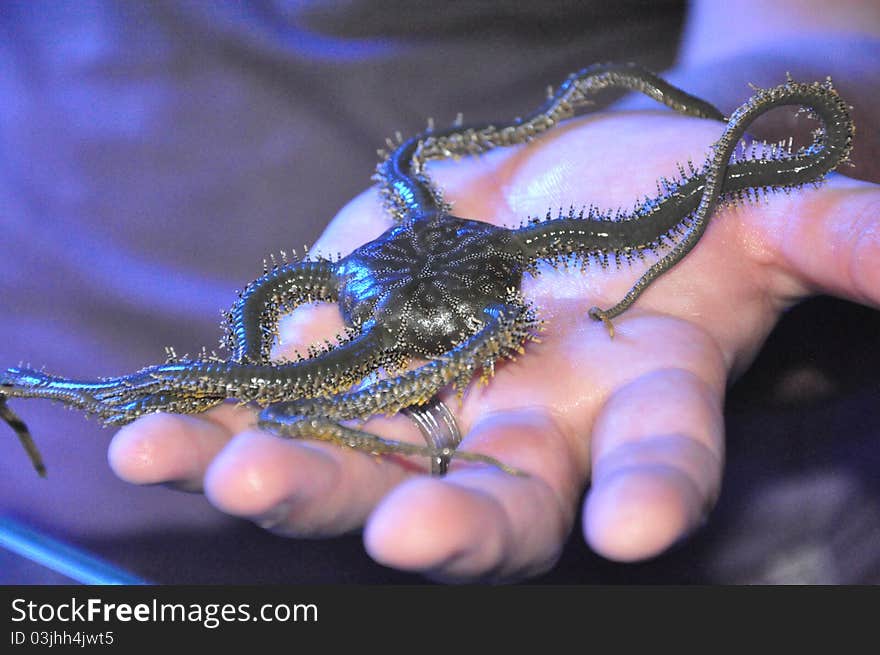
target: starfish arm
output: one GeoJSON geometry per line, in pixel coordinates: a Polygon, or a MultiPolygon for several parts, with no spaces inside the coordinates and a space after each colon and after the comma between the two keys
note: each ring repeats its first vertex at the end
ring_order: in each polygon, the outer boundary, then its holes
{"type": "Polygon", "coordinates": [[[310,356],[293,361],[249,364],[218,360],[195,360],[162,365],[146,370],[157,385],[156,391],[170,391],[176,394],[194,397],[234,398],[243,403],[254,402],[264,406],[285,399],[321,396],[341,392],[381,367],[399,361],[393,335],[383,328],[371,327],[337,344],[329,343],[319,351],[310,350],[310,356]]]}
{"type": "MultiPolygon", "coordinates": [[[[393,414],[407,407],[425,403],[446,385],[453,383],[462,388],[479,368],[492,369],[497,360],[521,351],[524,342],[531,338],[538,323],[530,307],[517,303],[492,308],[486,311],[487,320],[483,327],[448,353],[414,370],[351,392],[271,404],[260,415],[260,427],[287,437],[327,440],[346,446],[375,453],[415,454],[433,457],[450,455],[428,447],[380,439],[365,432],[339,425],[340,421],[365,418],[378,413],[393,414]]],[[[456,454],[457,458],[488,462],[507,470],[503,465],[483,456],[456,454]]]]}
{"type": "Polygon", "coordinates": [[[467,461],[487,464],[512,475],[524,475],[519,469],[515,469],[492,457],[478,453],[455,450],[449,447],[437,448],[382,438],[359,429],[347,427],[331,420],[319,417],[293,416],[287,418],[281,427],[276,423],[261,423],[261,428],[274,430],[279,436],[295,439],[306,439],[330,442],[338,446],[347,447],[374,455],[405,455],[444,459],[453,458],[460,461],[467,461]]]}
{"type": "Polygon", "coordinates": [[[6,405],[10,398],[36,398],[53,400],[96,416],[108,424],[124,425],[146,414],[158,412],[199,413],[229,398],[265,405],[282,399],[336,393],[351,386],[376,369],[397,358],[392,340],[386,331],[374,329],[365,331],[343,343],[332,345],[308,358],[281,364],[245,364],[215,359],[182,361],[149,367],[128,375],[97,380],[76,380],[26,368],[10,368],[0,374],[0,417],[14,430],[36,464],[38,459],[26,426],[6,405]]]}
{"type": "Polygon", "coordinates": [[[683,258],[697,244],[720,201],[741,202],[763,193],[795,189],[807,184],[820,182],[826,174],[848,158],[854,131],[847,107],[829,84],[799,84],[790,82],[756,94],[734,113],[720,140],[713,147],[714,153],[699,171],[693,170],[676,181],[663,180],[654,198],[648,198],[630,213],[601,212],[592,207],[586,211],[530,223],[514,231],[511,247],[518,248],[526,268],[534,272],[540,260],[565,261],[573,257],[585,264],[592,256],[604,267],[612,257],[616,262],[663,248],[668,251],[647,270],[620,302],[606,310],[592,308],[591,316],[606,323],[626,310],[653,281],[683,258]],[[748,127],[762,114],[776,107],[786,105],[800,106],[818,118],[821,124],[811,145],[794,151],[789,147],[760,145],[760,155],[742,154],[738,157],[736,151],[748,127]]]}
{"type": "Polygon", "coordinates": [[[572,74],[554,91],[549,93],[546,102],[529,114],[507,123],[451,128],[443,131],[423,134],[416,138],[422,142],[414,157],[421,164],[430,161],[484,153],[494,148],[528,143],[540,134],[553,128],[563,121],[576,115],[578,110],[591,106],[593,96],[606,89],[622,89],[640,92],[682,114],[723,121],[723,113],[706,101],[691,95],[671,85],[653,73],[634,63],[605,63],[594,65],[572,74]]]}
{"type": "Polygon", "coordinates": [[[449,210],[440,190],[432,183],[425,170],[425,164],[430,161],[480,154],[497,147],[524,144],[590,105],[592,96],[605,89],[626,89],[641,92],[680,113],[698,117],[723,120],[723,114],[712,105],[669,84],[654,74],[635,64],[606,63],[591,66],[569,76],[555,92],[550,93],[546,102],[525,117],[508,123],[471,126],[456,125],[442,130],[430,129],[407,140],[382,157],[374,177],[389,213],[396,221],[401,222],[434,212],[449,210]]]}
{"type": "Polygon", "coordinates": [[[424,134],[420,134],[407,140],[392,152],[384,156],[378,165],[373,178],[377,185],[386,210],[394,221],[401,223],[432,213],[448,211],[450,207],[443,199],[442,191],[431,180],[418,160],[414,158],[421,145],[424,134]]]}

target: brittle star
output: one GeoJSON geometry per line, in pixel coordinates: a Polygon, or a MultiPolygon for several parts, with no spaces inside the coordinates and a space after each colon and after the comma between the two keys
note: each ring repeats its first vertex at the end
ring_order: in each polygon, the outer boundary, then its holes
{"type": "Polygon", "coordinates": [[[848,157],[854,131],[848,108],[828,81],[804,84],[791,81],[757,92],[726,119],[719,110],[634,64],[601,64],[569,76],[535,112],[506,124],[429,129],[384,152],[375,177],[394,225],[381,236],[338,259],[317,258],[272,265],[242,292],[226,318],[228,359],[207,356],[170,360],[125,376],[88,381],[70,379],[19,366],[0,374],[0,416],[16,431],[39,472],[45,469],[26,427],[5,402],[10,398],[49,398],[98,416],[108,424],[122,425],[150,412],[198,413],[229,399],[260,405],[259,426],[283,437],[318,439],[373,453],[444,457],[490,464],[511,473],[520,472],[488,456],[384,439],[343,423],[424,404],[450,383],[461,389],[480,371],[491,373],[498,361],[521,351],[540,328],[539,316],[520,291],[524,275],[537,275],[542,261],[631,262],[653,256],[654,260],[620,301],[609,308],[588,310],[614,336],[612,320],[626,310],[654,280],[686,256],[701,238],[718,204],[743,198],[755,189],[788,190],[819,181],[848,157]],[[671,181],[664,179],[660,191],[630,212],[579,211],[507,228],[455,215],[425,171],[427,162],[483,153],[494,148],[527,143],[589,105],[594,94],[609,87],[639,91],[681,114],[728,123],[704,165],[671,181]],[[290,361],[271,361],[270,354],[281,314],[314,300],[337,302],[348,329],[339,341],[290,361]],[[783,147],[755,156],[736,156],[736,151],[752,121],[769,110],[787,104],[806,109],[821,122],[810,145],[794,150],[783,147]],[[413,359],[428,360],[413,370],[405,370],[413,359]],[[387,373],[383,379],[371,379],[379,369],[387,373]]]}

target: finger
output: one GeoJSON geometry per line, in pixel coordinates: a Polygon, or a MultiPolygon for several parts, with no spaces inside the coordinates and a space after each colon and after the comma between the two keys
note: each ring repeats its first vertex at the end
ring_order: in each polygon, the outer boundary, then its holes
{"type": "Polygon", "coordinates": [[[706,383],[703,378],[683,369],[666,368],[645,374],[620,388],[609,399],[597,417],[592,436],[592,485],[585,506],[583,525],[587,541],[596,552],[614,560],[633,561],[657,555],[699,525],[714,502],[720,486],[723,456],[722,390],[706,383]]]}
{"type": "Polygon", "coordinates": [[[444,478],[419,477],[408,481],[388,494],[368,520],[364,537],[367,550],[374,559],[392,567],[425,573],[431,577],[448,581],[483,579],[495,581],[509,580],[546,571],[555,563],[571,527],[578,495],[585,475],[572,456],[565,427],[543,409],[524,409],[485,416],[471,430],[461,447],[494,456],[511,465],[529,472],[528,476],[513,476],[494,469],[462,464],[456,467],[444,478]]]}
{"type": "Polygon", "coordinates": [[[185,491],[201,491],[205,472],[211,461],[230,439],[234,430],[253,417],[252,412],[230,405],[217,408],[198,416],[159,413],[146,416],[120,429],[111,442],[107,453],[110,466],[121,479],[134,484],[166,484],[185,491]]]}
{"type": "MultiPolygon", "coordinates": [[[[221,511],[253,521],[265,529],[287,536],[310,537],[338,535],[359,528],[381,497],[417,468],[390,457],[379,458],[329,444],[287,440],[262,431],[249,431],[238,435],[221,451],[206,473],[205,490],[207,498],[221,511]]],[[[419,442],[417,428],[403,417],[371,420],[362,427],[369,432],[390,438],[419,442]]]]}
{"type": "Polygon", "coordinates": [[[801,295],[807,291],[828,293],[880,307],[880,186],[836,176],[826,186],[817,191],[797,194],[786,201],[771,203],[768,209],[769,221],[760,229],[768,231],[776,252],[781,254],[786,271],[800,287],[801,295]]]}

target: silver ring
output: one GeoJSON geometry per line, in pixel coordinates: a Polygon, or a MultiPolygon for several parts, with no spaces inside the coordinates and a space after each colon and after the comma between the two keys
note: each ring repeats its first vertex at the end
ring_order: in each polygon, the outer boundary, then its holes
{"type": "MultiPolygon", "coordinates": [[[[455,450],[462,440],[461,434],[454,416],[447,406],[435,395],[426,403],[422,405],[414,405],[403,409],[403,413],[412,419],[418,426],[428,446],[437,451],[446,450],[450,453],[455,450]]],[[[451,454],[441,454],[432,457],[431,466],[432,475],[441,476],[446,474],[451,458],[451,454]]]]}

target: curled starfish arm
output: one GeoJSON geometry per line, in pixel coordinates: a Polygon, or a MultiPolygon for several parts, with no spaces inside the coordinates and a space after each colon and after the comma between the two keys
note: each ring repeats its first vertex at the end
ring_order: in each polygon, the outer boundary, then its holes
{"type": "MultiPolygon", "coordinates": [[[[236,388],[241,386],[242,372],[239,368],[254,364],[259,367],[251,371],[253,380],[266,380],[258,365],[268,366],[271,350],[280,316],[306,302],[335,300],[339,292],[334,263],[323,259],[313,261],[305,260],[265,267],[264,274],[246,287],[226,317],[226,345],[231,355],[228,363],[213,357],[204,361],[181,362],[172,356],[166,365],[151,367],[133,375],[108,381],[94,394],[92,410],[110,425],[124,425],[143,415],[160,411],[186,414],[199,413],[219,404],[236,388]],[[178,381],[173,376],[190,366],[204,374],[204,379],[184,373],[178,381]]],[[[298,374],[287,370],[285,381],[281,382],[276,375],[269,384],[286,384],[298,374]]],[[[306,369],[305,365],[298,363],[297,368],[306,369]]],[[[309,378],[313,373],[305,372],[304,377],[309,378]]]]}
{"type": "Polygon", "coordinates": [[[852,123],[846,105],[828,83],[799,84],[790,81],[774,88],[758,92],[733,114],[719,141],[714,144],[712,157],[698,170],[693,168],[675,181],[663,179],[654,198],[647,198],[631,212],[604,212],[593,208],[532,222],[514,231],[511,247],[519,247],[526,266],[534,272],[539,261],[568,262],[572,259],[584,266],[592,260],[604,267],[612,261],[618,264],[644,258],[646,252],[666,251],[648,269],[618,303],[607,309],[593,308],[588,312],[592,319],[603,321],[612,337],[614,332],[611,320],[622,313],[663,273],[671,268],[693,248],[702,236],[715,210],[721,202],[739,202],[782,189],[788,191],[810,183],[817,183],[848,157],[853,137],[852,123]],[[777,106],[797,105],[821,121],[812,144],[794,151],[788,146],[759,146],[760,156],[736,152],[746,131],[758,117],[777,106]]]}
{"type": "Polygon", "coordinates": [[[630,307],[653,281],[681,261],[694,247],[704,233],[714,211],[725,195],[734,200],[742,200],[742,191],[754,188],[772,191],[797,188],[806,184],[821,182],[828,173],[847,160],[852,147],[854,128],[847,105],[828,82],[804,84],[789,81],[774,88],[759,91],[736,110],[720,139],[713,147],[714,152],[707,164],[699,204],[691,217],[687,215],[686,234],[641,276],[619,302],[607,309],[592,308],[589,313],[591,317],[606,324],[630,307]],[[784,148],[731,166],[730,161],[746,131],[757,118],[776,107],[793,105],[802,108],[820,120],[822,126],[815,131],[813,144],[794,153],[784,148]]]}
{"type": "Polygon", "coordinates": [[[302,304],[315,301],[335,301],[338,295],[338,283],[333,262],[322,259],[313,261],[305,260],[279,266],[268,267],[262,276],[247,286],[227,316],[227,346],[234,361],[243,362],[268,362],[280,315],[302,304]]]}

